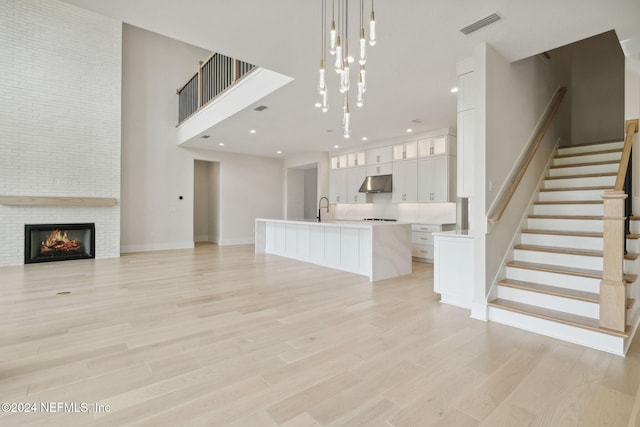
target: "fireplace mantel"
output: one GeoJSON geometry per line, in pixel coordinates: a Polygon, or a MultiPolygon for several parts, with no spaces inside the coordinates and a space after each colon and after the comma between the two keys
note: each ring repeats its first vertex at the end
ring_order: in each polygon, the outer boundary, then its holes
{"type": "Polygon", "coordinates": [[[116,198],[82,197],[66,197],[44,196],[0,196],[0,205],[11,206],[114,206],[118,203],[116,198]]]}

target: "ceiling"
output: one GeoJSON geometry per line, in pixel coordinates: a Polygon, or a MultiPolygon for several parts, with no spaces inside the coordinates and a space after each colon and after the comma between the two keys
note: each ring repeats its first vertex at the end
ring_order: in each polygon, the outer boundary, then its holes
{"type": "MultiPolygon", "coordinates": [[[[456,126],[456,98],[449,90],[456,85],[456,62],[472,56],[474,47],[483,42],[489,43],[509,61],[517,61],[613,29],[626,47],[624,52],[640,60],[640,0],[483,0],[375,0],[378,44],[368,49],[366,105],[360,109],[352,105],[352,137],[344,140],[341,130],[341,100],[338,93],[335,73],[329,72],[330,110],[325,114],[313,105],[320,99],[316,88],[320,50],[320,0],[109,0],[63,0],[70,3],[145,29],[215,52],[225,54],[292,77],[294,81],[217,125],[206,133],[212,137],[197,142],[204,148],[265,156],[284,157],[312,151],[331,151],[336,144],[342,149],[363,145],[362,137],[368,137],[367,143],[393,140],[404,135],[408,127],[416,133],[456,126]],[[502,20],[467,36],[458,30],[496,11],[502,20]],[[262,113],[252,110],[259,105],[269,106],[262,113]]],[[[351,29],[357,28],[359,1],[350,0],[351,29]]],[[[365,0],[365,10],[369,10],[371,1],[365,0]]]]}

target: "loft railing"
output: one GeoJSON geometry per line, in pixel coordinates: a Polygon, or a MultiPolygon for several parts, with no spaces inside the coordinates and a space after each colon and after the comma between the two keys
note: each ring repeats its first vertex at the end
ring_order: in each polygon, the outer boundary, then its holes
{"type": "Polygon", "coordinates": [[[521,162],[514,177],[511,182],[507,190],[503,194],[495,206],[492,212],[489,216],[488,221],[491,225],[498,223],[507,207],[536,153],[538,148],[543,140],[554,118],[567,91],[567,87],[561,87],[556,92],[549,111],[546,115],[542,125],[528,149],[526,156],[521,162]]]}
{"type": "Polygon", "coordinates": [[[247,75],[257,67],[255,65],[216,53],[214,53],[205,62],[199,62],[198,72],[176,91],[178,98],[178,123],[181,123],[223,93],[230,87],[237,83],[240,79],[247,75]]]}
{"type": "Polygon", "coordinates": [[[624,273],[624,261],[626,249],[626,236],[629,232],[629,221],[632,214],[632,181],[631,158],[634,134],[639,132],[639,119],[626,121],[626,135],[620,165],[613,190],[605,191],[603,196],[604,202],[604,215],[603,278],[600,285],[600,310],[599,323],[601,327],[624,333],[627,327],[626,322],[627,307],[626,286],[627,278],[624,273]]]}

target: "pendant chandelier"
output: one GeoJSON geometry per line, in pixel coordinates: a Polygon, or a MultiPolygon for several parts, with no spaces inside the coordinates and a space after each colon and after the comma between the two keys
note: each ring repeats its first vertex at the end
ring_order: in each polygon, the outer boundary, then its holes
{"type": "MultiPolygon", "coordinates": [[[[343,117],[342,126],[344,138],[349,138],[351,133],[349,94],[351,87],[351,64],[355,62],[355,58],[349,55],[349,0],[331,0],[331,22],[329,32],[329,54],[335,57],[333,67],[338,77],[337,87],[343,96],[343,117]]],[[[367,58],[366,46],[367,42],[364,24],[364,0],[360,0],[359,33],[358,55],[357,59],[358,65],[357,84],[356,105],[361,108],[364,104],[364,94],[366,90],[366,83],[365,66],[367,58]]],[[[328,91],[326,71],[327,61],[327,46],[326,29],[327,13],[326,0],[321,0],[322,9],[321,14],[321,57],[320,62],[318,91],[321,97],[321,111],[328,112],[328,91]]],[[[374,4],[372,0],[369,24],[369,33],[368,44],[373,47],[376,43],[374,4]]]]}

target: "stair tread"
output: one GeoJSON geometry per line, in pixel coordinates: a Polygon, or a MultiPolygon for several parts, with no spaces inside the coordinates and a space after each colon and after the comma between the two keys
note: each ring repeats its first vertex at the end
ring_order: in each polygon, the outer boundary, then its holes
{"type": "MultiPolygon", "coordinates": [[[[599,257],[603,257],[603,252],[594,250],[572,249],[548,246],[519,244],[514,246],[514,249],[534,251],[543,252],[584,256],[599,257]]],[[[632,253],[625,254],[625,259],[632,260],[637,259],[640,255],[632,253]]]]}
{"type": "Polygon", "coordinates": [[[555,158],[558,159],[563,159],[573,157],[579,157],[591,155],[597,155],[615,153],[622,153],[623,149],[621,148],[617,148],[615,149],[599,150],[597,151],[585,152],[565,154],[556,155],[555,158]]]}
{"type": "Polygon", "coordinates": [[[564,200],[562,201],[538,201],[534,202],[534,205],[575,205],[586,204],[601,205],[603,204],[603,200],[586,200],[576,201],[564,200]]]}
{"type": "Polygon", "coordinates": [[[586,187],[574,187],[552,188],[540,188],[539,190],[540,192],[569,191],[580,191],[603,190],[612,190],[614,186],[588,186],[586,187]]]}
{"type": "Polygon", "coordinates": [[[523,233],[534,234],[564,235],[563,236],[587,237],[591,237],[602,238],[604,233],[592,232],[583,232],[563,231],[553,230],[531,229],[524,229],[520,231],[523,233]]]}
{"type": "Polygon", "coordinates": [[[547,285],[530,282],[511,279],[506,279],[499,281],[499,285],[541,293],[579,300],[594,303],[599,303],[599,294],[597,293],[583,291],[547,285]]]}
{"type": "Polygon", "coordinates": [[[614,164],[618,164],[621,162],[618,160],[606,160],[608,161],[589,162],[572,164],[556,165],[552,165],[551,164],[550,169],[555,169],[571,167],[593,166],[601,165],[614,164]]]}
{"type": "Polygon", "coordinates": [[[631,328],[628,324],[624,332],[616,331],[600,327],[597,319],[590,318],[558,311],[506,300],[497,299],[488,302],[489,306],[503,309],[560,323],[610,335],[626,338],[630,336],[631,328]]]}
{"type": "Polygon", "coordinates": [[[614,139],[612,140],[607,140],[584,143],[572,145],[566,145],[557,147],[560,149],[573,148],[574,148],[590,146],[602,144],[617,143],[622,143],[625,141],[618,139],[614,139]]]}
{"type": "MultiPolygon", "coordinates": [[[[539,271],[570,275],[588,278],[601,279],[603,274],[601,270],[595,270],[579,268],[561,266],[518,261],[510,261],[505,264],[509,267],[520,268],[539,271]]],[[[624,280],[628,283],[633,283],[638,276],[634,274],[624,274],[624,280]]]]}
{"type": "Polygon", "coordinates": [[[527,218],[540,219],[560,219],[560,220],[564,219],[587,220],[603,220],[603,215],[548,215],[534,214],[530,214],[527,218]]]}
{"type": "Polygon", "coordinates": [[[549,176],[545,177],[545,180],[573,179],[588,178],[606,177],[617,176],[617,173],[613,172],[606,172],[602,173],[582,174],[560,176],[549,176]]]}

